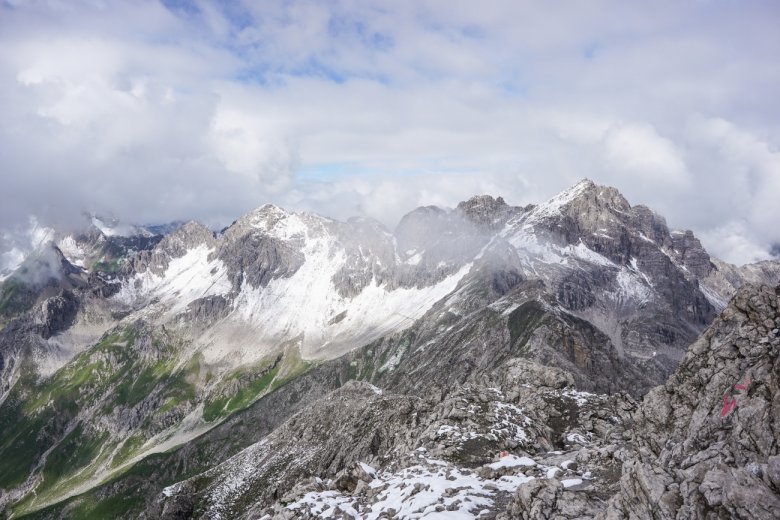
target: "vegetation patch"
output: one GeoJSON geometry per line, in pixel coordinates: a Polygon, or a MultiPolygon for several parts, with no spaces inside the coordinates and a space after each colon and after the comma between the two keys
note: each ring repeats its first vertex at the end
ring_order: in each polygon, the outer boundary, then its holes
{"type": "Polygon", "coordinates": [[[129,460],[136,454],[138,453],[141,447],[145,444],[146,440],[144,437],[138,434],[134,434],[126,439],[114,456],[111,463],[112,467],[117,467],[129,460]]]}
{"type": "Polygon", "coordinates": [[[82,520],[103,520],[113,518],[117,518],[128,517],[131,513],[140,512],[144,502],[140,496],[130,493],[123,493],[106,497],[98,501],[91,497],[85,497],[76,502],[69,512],[69,517],[82,520]]]}
{"type": "Polygon", "coordinates": [[[250,405],[263,395],[273,391],[304,373],[311,367],[310,363],[302,360],[297,348],[289,348],[285,354],[272,359],[267,359],[252,367],[239,369],[225,378],[225,382],[217,389],[218,395],[208,400],[204,405],[203,418],[208,422],[227,416],[250,405]]]}
{"type": "Polygon", "coordinates": [[[210,422],[222,416],[224,416],[246,407],[253,402],[266,390],[270,387],[279,370],[279,365],[273,367],[258,378],[250,381],[248,385],[241,388],[232,396],[221,396],[206,404],[204,408],[203,416],[204,420],[210,422]]]}
{"type": "Polygon", "coordinates": [[[116,273],[120,270],[122,263],[122,259],[118,258],[112,259],[101,258],[101,259],[93,263],[90,270],[93,272],[102,272],[111,274],[116,273]]]}
{"type": "Polygon", "coordinates": [[[44,479],[36,491],[41,492],[54,486],[57,482],[75,474],[81,469],[89,465],[96,458],[108,437],[108,431],[97,435],[85,433],[81,424],[76,427],[49,453],[42,471],[44,479]]]}
{"type": "Polygon", "coordinates": [[[58,432],[56,427],[51,424],[54,418],[54,414],[50,412],[31,417],[24,414],[22,406],[9,404],[14,396],[9,396],[0,410],[0,461],[0,488],[10,489],[23,483],[29,474],[35,462],[42,454],[48,446],[46,439],[56,436],[58,432]]]}
{"type": "MultiPolygon", "coordinates": [[[[32,475],[39,478],[37,488],[7,509],[16,516],[38,517],[44,511],[66,512],[68,518],[100,518],[129,517],[143,505],[138,499],[143,493],[124,492],[108,497],[89,492],[57,504],[62,498],[90,481],[100,470],[114,471],[113,477],[142,478],[157,471],[157,457],[153,455],[127,466],[128,462],[141,455],[148,439],[159,430],[156,419],[180,406],[189,406],[199,399],[198,387],[209,376],[204,369],[202,356],[196,356],[183,366],[178,363],[179,347],[167,332],[151,331],[140,324],[106,333],[94,346],[78,355],[48,379],[40,380],[32,368],[15,387],[0,409],[0,488],[10,490],[22,484],[32,475]],[[99,417],[118,413],[117,409],[137,407],[148,399],[154,400],[151,410],[134,432],[126,438],[112,439],[109,433],[90,430],[86,425],[97,421],[99,417]]],[[[246,408],[259,399],[309,370],[312,364],[301,359],[298,348],[290,345],[284,353],[236,371],[217,383],[218,396],[205,403],[203,417],[208,421],[214,421],[246,408]]]]}
{"type": "MultiPolygon", "coordinates": [[[[119,440],[109,441],[109,432],[99,433],[85,429],[81,423],[73,424],[79,413],[90,410],[90,421],[98,420],[96,416],[114,414],[117,407],[134,407],[150,396],[161,401],[163,405],[152,411],[142,429],[158,416],[182,404],[196,400],[196,385],[200,370],[200,360],[197,356],[181,369],[176,366],[176,346],[167,334],[158,335],[137,325],[103,335],[98,343],[72,360],[49,378],[41,381],[32,369],[26,371],[0,408],[0,481],[0,488],[10,490],[24,483],[37,466],[41,480],[35,490],[13,506],[17,513],[26,512],[47,502],[55,501],[65,493],[88,481],[104,464],[118,467],[138,454],[148,436],[140,429],[123,443],[119,440]]],[[[227,408],[243,404],[236,402],[227,408]]]]}
{"type": "Polygon", "coordinates": [[[35,302],[36,296],[31,287],[12,276],[0,285],[0,317],[5,317],[9,318],[18,315],[31,309],[35,302]]]}
{"type": "Polygon", "coordinates": [[[195,382],[199,376],[200,370],[200,356],[196,356],[181,370],[170,375],[166,381],[162,395],[164,399],[164,403],[157,413],[164,413],[184,403],[194,401],[196,397],[196,387],[195,382]]]}
{"type": "Polygon", "coordinates": [[[510,342],[513,347],[518,350],[522,350],[525,346],[533,333],[545,320],[547,313],[539,303],[535,301],[529,301],[524,303],[509,314],[507,324],[510,334],[510,342]]]}

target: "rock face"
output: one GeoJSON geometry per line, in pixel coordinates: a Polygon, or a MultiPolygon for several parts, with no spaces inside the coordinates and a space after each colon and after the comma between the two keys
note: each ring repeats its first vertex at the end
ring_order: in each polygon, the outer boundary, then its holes
{"type": "Polygon", "coordinates": [[[603,269],[592,272],[566,272],[561,278],[553,277],[560,301],[571,310],[592,321],[609,334],[619,349],[644,357],[655,354],[672,358],[665,366],[672,369],[685,348],[699,332],[713,319],[717,311],[699,287],[698,278],[707,275],[712,267],[708,255],[690,232],[670,232],[663,218],[643,206],[632,207],[617,190],[585,180],[518,219],[534,226],[538,233],[554,243],[570,247],[582,247],[604,257],[603,269]],[[601,291],[615,292],[616,298],[598,298],[601,291]],[[641,312],[637,312],[637,303],[641,304],[641,312]]]}
{"type": "Polygon", "coordinates": [[[702,288],[718,309],[723,309],[731,298],[744,283],[776,285],[780,282],[780,262],[774,261],[763,261],[738,267],[716,259],[712,259],[714,268],[705,279],[701,280],[702,288]]]}
{"type": "Polygon", "coordinates": [[[47,299],[42,302],[35,317],[35,321],[39,328],[39,333],[43,339],[47,339],[71,326],[76,317],[79,303],[73,293],[67,290],[63,290],[60,294],[47,299]]]}
{"type": "MultiPolygon", "coordinates": [[[[163,236],[108,236],[96,226],[82,235],[62,237],[0,288],[0,459],[14,462],[0,465],[0,507],[15,517],[34,512],[42,518],[83,517],[97,504],[112,504],[119,518],[274,516],[286,517],[399,516],[453,512],[474,516],[482,505],[490,515],[586,517],[640,513],[635,498],[606,500],[636,485],[619,479],[633,470],[671,505],[716,501],[715,475],[681,484],[699,443],[668,456],[671,473],[655,472],[668,488],[646,476],[665,449],[665,426],[688,419],[709,432],[698,415],[654,417],[650,403],[634,418],[635,401],[673,374],[687,349],[746,279],[765,283],[780,273],[776,262],[739,268],[711,259],[692,233],[669,230],[663,218],[642,206],[631,206],[617,190],[585,181],[542,204],[517,208],[484,194],[452,208],[421,207],[406,215],[392,233],[373,220],[357,218],[342,222],[267,205],[244,215],[218,234],[192,221],[163,236]],[[93,489],[105,475],[117,476],[109,484],[93,489]]],[[[691,383],[677,399],[699,407],[716,400],[691,383]]],[[[699,370],[688,379],[703,382],[727,371],[718,367],[699,370]]],[[[775,467],[757,455],[750,459],[765,476],[775,467]]]]}
{"type": "MultiPolygon", "coordinates": [[[[565,438],[576,439],[580,428],[583,446],[573,453],[574,460],[557,463],[544,454],[557,447],[552,418],[566,409],[544,396],[566,396],[555,387],[565,388],[572,382],[565,375],[526,365],[519,371],[508,369],[494,390],[459,386],[449,397],[414,398],[383,394],[373,386],[347,385],[320,404],[296,416],[264,442],[245,451],[215,470],[167,489],[159,507],[180,512],[180,501],[196,505],[193,517],[211,517],[218,512],[235,518],[262,514],[280,518],[337,518],[340,511],[352,518],[371,518],[390,509],[384,499],[393,488],[393,476],[373,467],[405,468],[412,473],[403,480],[403,487],[420,483],[420,492],[435,488],[436,480],[426,472],[432,461],[441,460],[443,480],[462,481],[465,462],[478,466],[468,486],[485,500],[480,507],[495,511],[504,483],[511,481],[517,490],[500,518],[641,518],[752,518],[771,519],[780,517],[780,453],[777,443],[780,420],[780,287],[750,286],[742,288],[721,315],[690,349],[668,382],[648,393],[640,407],[632,411],[630,402],[586,400],[596,415],[585,415],[583,405],[578,405],[578,418],[567,426],[565,438]],[[489,455],[505,446],[511,452],[533,457],[526,463],[489,463],[489,455]],[[480,439],[480,432],[498,432],[498,443],[459,444],[455,439],[480,439]],[[599,413],[623,409],[614,421],[595,426],[599,413]],[[522,373],[537,385],[528,389],[510,374],[522,373]],[[504,433],[490,425],[490,418],[511,428],[504,433]],[[519,407],[516,414],[503,417],[495,411],[519,407]],[[622,475],[617,482],[612,475],[622,459],[622,475]],[[469,421],[469,414],[484,408],[469,421]],[[235,487],[228,479],[240,480],[235,487]],[[284,494],[296,482],[298,487],[284,494]]],[[[421,510],[461,511],[464,498],[456,492],[417,498],[421,510]],[[448,501],[447,496],[460,496],[461,501],[448,501]]],[[[401,498],[397,503],[403,516],[408,504],[401,498]]]]}
{"type": "Polygon", "coordinates": [[[780,430],[780,287],[759,286],[742,288],[723,313],[700,339],[693,345],[675,373],[665,385],[650,392],[636,415],[632,435],[635,450],[624,464],[619,493],[611,500],[605,518],[780,518],[780,450],[778,443],[780,430]]]}
{"type": "Polygon", "coordinates": [[[470,221],[480,227],[496,230],[500,229],[517,209],[508,206],[502,197],[494,198],[488,195],[480,195],[458,204],[457,209],[460,212],[470,221]]]}
{"type": "Polygon", "coordinates": [[[542,480],[538,479],[520,486],[514,499],[505,512],[499,515],[500,520],[520,519],[527,520],[550,519],[555,520],[592,518],[593,512],[600,509],[599,498],[580,491],[570,491],[557,479],[542,480]]]}
{"type": "MultiPolygon", "coordinates": [[[[371,384],[352,382],[304,408],[268,436],[203,473],[165,488],[147,507],[144,518],[376,518],[440,512],[475,518],[479,512],[499,519],[670,518],[777,518],[779,497],[777,444],[780,340],[780,287],[745,286],[715,322],[690,349],[668,383],[649,392],[640,406],[625,395],[594,395],[574,390],[572,373],[522,359],[512,359],[481,378],[482,384],[450,382],[423,392],[390,393],[371,384]]],[[[406,371],[386,383],[399,389],[410,388],[398,380],[417,375],[406,371]]],[[[422,378],[447,380],[432,374],[422,378]]]]}
{"type": "Polygon", "coordinates": [[[412,396],[386,393],[369,384],[351,382],[297,414],[261,442],[252,445],[211,470],[164,489],[146,511],[144,518],[341,518],[374,518],[384,516],[414,517],[414,513],[444,511],[471,517],[475,507],[494,514],[502,509],[517,485],[549,478],[560,487],[581,475],[575,462],[568,460],[562,451],[549,452],[560,443],[558,436],[575,440],[566,444],[587,443],[584,436],[602,435],[626,417],[634,404],[622,397],[607,398],[543,386],[525,388],[507,372],[505,380],[511,395],[494,388],[468,385],[454,388],[449,395],[412,396]],[[603,407],[613,410],[611,418],[598,411],[603,407]],[[557,423],[552,418],[569,416],[557,423]],[[560,430],[546,426],[555,422],[560,430]]]}
{"type": "Polygon", "coordinates": [[[193,220],[184,224],[165,237],[157,237],[160,239],[154,248],[144,248],[137,254],[129,257],[127,262],[123,267],[122,272],[127,276],[137,273],[143,273],[148,270],[158,276],[163,276],[169,266],[171,260],[182,257],[193,248],[203,245],[212,249],[216,243],[213,232],[193,220]]]}

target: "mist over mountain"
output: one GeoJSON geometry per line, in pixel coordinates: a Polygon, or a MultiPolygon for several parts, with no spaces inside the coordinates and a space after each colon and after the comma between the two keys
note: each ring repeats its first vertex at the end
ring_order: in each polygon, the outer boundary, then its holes
{"type": "Polygon", "coordinates": [[[778,243],[780,177],[777,37],[778,6],[770,0],[628,3],[617,0],[596,0],[596,6],[491,0],[486,8],[469,2],[329,2],[326,6],[306,0],[210,2],[171,0],[68,1],[4,0],[0,2],[0,171],[0,235],[26,233],[31,215],[44,227],[79,227],[83,210],[138,224],[194,219],[218,230],[264,201],[345,220],[353,216],[371,217],[392,228],[414,206],[452,207],[475,194],[499,194],[511,204],[525,205],[547,199],[587,175],[600,184],[618,186],[632,202],[647,204],[665,216],[671,226],[691,229],[713,255],[739,265],[769,258],[772,245],[778,243]]]}
{"type": "Polygon", "coordinates": [[[780,519],[780,167],[780,3],[773,0],[410,1],[344,0],[0,0],[0,520],[620,520],[780,519]]]}
{"type": "Polygon", "coordinates": [[[126,226],[107,217],[94,217],[78,232],[41,228],[38,246],[2,275],[0,290],[0,509],[9,518],[321,518],[437,517],[490,518],[676,517],[746,516],[746,504],[756,502],[752,518],[771,518],[777,513],[776,444],[770,441],[777,385],[771,367],[777,360],[777,291],[780,263],[771,260],[737,267],[710,256],[692,231],[670,229],[663,217],[644,205],[633,205],[617,190],[585,179],[545,202],[513,207],[501,197],[477,195],[450,209],[424,205],[407,213],[393,230],[365,216],[342,221],[267,204],[240,216],[218,233],[193,220],[162,227],[126,226]],[[692,475],[683,469],[727,442],[731,462],[700,464],[692,475]],[[759,416],[765,425],[752,434],[758,448],[747,448],[734,438],[759,416]],[[682,439],[683,452],[663,444],[665,435],[682,439]],[[700,435],[685,429],[689,421],[703,421],[700,435]],[[732,399],[721,394],[736,385],[745,387],[732,399]],[[662,400],[685,400],[669,412],[662,400]]]}

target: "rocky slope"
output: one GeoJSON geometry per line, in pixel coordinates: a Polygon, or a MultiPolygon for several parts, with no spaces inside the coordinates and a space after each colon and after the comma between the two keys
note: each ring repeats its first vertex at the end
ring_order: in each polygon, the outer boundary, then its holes
{"type": "Polygon", "coordinates": [[[552,450],[557,444],[567,451],[622,420],[607,416],[602,410],[612,410],[626,418],[631,402],[538,385],[534,390],[515,385],[510,396],[497,389],[469,385],[456,388],[450,395],[424,398],[398,394],[385,394],[372,385],[349,383],[317,404],[294,416],[273,434],[207,472],[163,489],[159,501],[145,513],[151,518],[247,518],[267,516],[282,518],[317,518],[326,517],[377,518],[393,514],[408,518],[453,514],[468,515],[483,512],[482,516],[500,510],[517,487],[536,478],[570,478],[565,484],[570,487],[582,486],[582,473],[564,451],[552,450]],[[549,428],[552,418],[566,414],[577,417],[559,431],[549,428]],[[494,460],[502,449],[512,453],[494,460]]]}
{"type": "Polygon", "coordinates": [[[143,518],[508,518],[776,518],[780,512],[777,433],[778,359],[780,352],[780,287],[750,286],[742,289],[711,327],[690,349],[668,383],[649,392],[639,407],[625,395],[596,395],[572,390],[573,379],[567,372],[517,360],[499,369],[487,385],[453,385],[446,394],[415,395],[388,393],[371,384],[351,382],[302,410],[268,436],[207,471],[162,489],[156,500],[147,503],[143,518]]]}
{"type": "Polygon", "coordinates": [[[780,372],[780,287],[757,286],[741,290],[718,319],[699,340],[692,345],[676,372],[665,385],[650,392],[636,415],[631,439],[634,445],[630,456],[624,464],[619,492],[610,502],[605,518],[780,518],[780,372]]]}
{"type": "MultiPolygon", "coordinates": [[[[513,492],[501,477],[542,476],[594,436],[613,436],[638,398],[671,375],[689,344],[702,332],[743,280],[773,281],[780,273],[776,263],[738,269],[711,259],[691,233],[670,231],[661,217],[641,206],[631,206],[616,190],[584,181],[539,206],[515,207],[488,196],[473,197],[453,210],[421,207],[405,216],[393,234],[366,218],[341,222],[266,205],[242,217],[218,234],[190,221],[164,237],[144,233],[127,238],[95,227],[85,233],[59,237],[42,251],[56,260],[35,264],[34,259],[0,286],[1,457],[14,463],[0,467],[0,508],[13,517],[41,510],[44,517],[85,517],[85,511],[103,507],[112,517],[167,514],[179,507],[214,516],[223,506],[249,516],[280,505],[272,495],[253,502],[256,486],[220,502],[208,485],[237,464],[254,463],[259,479],[284,462],[286,478],[278,485],[285,490],[301,478],[333,479],[372,450],[392,457],[368,459],[389,494],[407,462],[432,479],[440,462],[457,478],[479,480],[489,514],[499,513],[513,492]],[[363,385],[335,393],[328,413],[341,419],[334,426],[362,422],[379,433],[380,447],[354,443],[358,429],[341,437],[349,458],[321,448],[321,432],[314,427],[322,397],[354,379],[382,388],[382,396],[363,385]],[[507,447],[535,462],[498,475],[482,468],[507,447]],[[465,425],[450,421],[452,395],[473,404],[476,421],[465,425]],[[278,460],[276,452],[296,451],[288,439],[308,439],[310,458],[278,460]],[[514,407],[502,427],[528,434],[525,443],[498,435],[495,418],[514,407]],[[351,401],[388,410],[370,420],[357,405],[341,411],[335,403],[351,401]],[[386,424],[408,425],[426,427],[401,438],[386,435],[386,424]],[[163,488],[183,481],[180,505],[159,498],[163,488]],[[473,440],[459,453],[457,438],[443,435],[461,430],[473,440]],[[413,458],[393,459],[401,451],[413,458]],[[426,457],[411,449],[425,448],[426,457]]],[[[601,470],[605,487],[585,502],[602,501],[617,488],[614,457],[598,451],[590,470],[569,470],[572,480],[601,470]]],[[[308,492],[331,493],[335,489],[312,487],[308,492]]],[[[300,510],[313,511],[313,503],[303,501],[300,510]]]]}
{"type": "Polygon", "coordinates": [[[572,389],[573,379],[569,373],[518,360],[498,369],[486,385],[453,385],[446,394],[390,394],[370,384],[350,383],[295,415],[270,435],[208,471],[165,488],[143,515],[150,518],[444,518],[450,517],[547,518],[776,518],[780,512],[777,433],[778,361],[780,354],[780,287],[750,286],[743,288],[715,322],[690,349],[668,383],[649,392],[639,407],[628,397],[587,394],[572,389]]]}

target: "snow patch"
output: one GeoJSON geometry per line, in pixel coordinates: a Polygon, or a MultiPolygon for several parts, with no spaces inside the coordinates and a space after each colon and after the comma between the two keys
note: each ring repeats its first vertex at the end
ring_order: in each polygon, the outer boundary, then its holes
{"type": "Polygon", "coordinates": [[[640,303],[650,301],[653,296],[653,291],[641,281],[638,275],[624,267],[618,273],[616,279],[618,286],[618,291],[614,295],[618,301],[622,301],[633,300],[640,303]]]}
{"type": "Polygon", "coordinates": [[[530,222],[537,222],[547,218],[561,215],[561,209],[578,197],[593,185],[591,181],[583,180],[578,183],[574,186],[550,199],[546,202],[539,205],[531,211],[528,220],[530,222]]]}
{"type": "Polygon", "coordinates": [[[418,265],[422,259],[422,254],[420,253],[416,253],[408,258],[405,262],[406,264],[414,266],[418,265]]]}
{"type": "Polygon", "coordinates": [[[114,236],[132,236],[138,234],[139,230],[134,226],[126,224],[116,223],[109,224],[97,217],[93,216],[91,222],[101,233],[107,237],[114,236]]]}
{"type": "Polygon", "coordinates": [[[515,467],[520,466],[527,466],[531,467],[536,466],[536,462],[532,459],[528,457],[520,457],[511,454],[501,458],[498,462],[489,464],[488,467],[495,470],[495,469],[515,467]]]}
{"type": "Polygon", "coordinates": [[[122,284],[121,290],[112,298],[131,306],[156,300],[171,316],[183,312],[192,301],[209,296],[228,294],[232,287],[227,277],[227,270],[221,260],[208,258],[212,250],[205,245],[200,245],[188,251],[184,256],[170,260],[168,267],[161,277],[149,271],[138,274],[122,284]]]}
{"type": "Polygon", "coordinates": [[[79,246],[72,236],[68,236],[59,241],[57,246],[69,262],[74,265],[83,268],[86,257],[86,253],[83,248],[79,246]]]}
{"type": "Polygon", "coordinates": [[[587,261],[594,264],[609,267],[615,267],[614,263],[602,255],[590,249],[581,241],[575,246],[569,246],[566,248],[566,252],[577,258],[587,261]]]}
{"type": "Polygon", "coordinates": [[[287,506],[289,510],[301,513],[306,510],[320,518],[336,518],[335,507],[339,507],[349,518],[375,520],[386,517],[392,508],[395,512],[394,519],[474,519],[495,506],[494,498],[497,491],[514,492],[518,486],[533,479],[524,475],[508,475],[497,480],[483,479],[470,470],[452,466],[442,461],[426,460],[425,463],[394,471],[375,472],[376,478],[368,485],[376,491],[376,499],[370,503],[371,510],[365,509],[359,513],[350,507],[355,498],[333,491],[309,492],[297,501],[287,506]]]}
{"type": "MultiPolygon", "coordinates": [[[[332,279],[345,263],[345,253],[326,231],[315,235],[307,235],[303,245],[304,263],[291,277],[272,279],[266,287],[252,287],[245,283],[234,302],[234,311],[223,323],[216,326],[203,341],[205,347],[203,352],[208,362],[217,362],[240,351],[244,363],[261,358],[286,341],[297,340],[304,359],[326,359],[335,357],[386,334],[408,328],[439,300],[454,290],[460,280],[471,268],[471,264],[465,265],[457,272],[434,285],[420,288],[399,288],[391,290],[373,280],[355,297],[342,297],[333,285],[332,279]],[[344,319],[334,323],[331,316],[344,313],[344,319]]],[[[296,234],[304,229],[291,225],[285,228],[285,234],[296,234]]],[[[273,229],[277,232],[278,222],[273,229]]]]}
{"type": "Polygon", "coordinates": [[[589,444],[587,440],[583,435],[576,433],[571,433],[566,436],[566,440],[570,443],[576,444],[585,445],[589,444]]]}
{"type": "Polygon", "coordinates": [[[566,460],[560,463],[560,467],[566,470],[567,470],[576,463],[575,462],[574,460],[566,460]]]}
{"type": "Polygon", "coordinates": [[[563,396],[568,397],[574,400],[578,406],[586,405],[589,399],[598,398],[599,396],[595,394],[587,392],[574,390],[567,390],[561,393],[563,396]]]}
{"type": "Polygon", "coordinates": [[[376,478],[377,472],[374,468],[367,464],[362,462],[358,463],[363,470],[365,472],[369,475],[376,478]]]}

